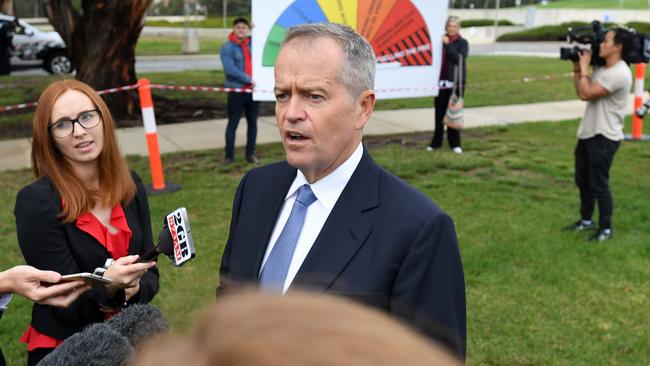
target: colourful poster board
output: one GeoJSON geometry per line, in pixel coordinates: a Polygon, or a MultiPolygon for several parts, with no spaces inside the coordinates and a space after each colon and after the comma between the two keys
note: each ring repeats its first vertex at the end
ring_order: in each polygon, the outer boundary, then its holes
{"type": "Polygon", "coordinates": [[[437,86],[440,63],[440,42],[438,36],[432,41],[431,34],[442,34],[446,12],[445,2],[433,0],[275,0],[271,2],[258,0],[252,2],[254,31],[253,44],[254,79],[258,86],[254,97],[258,100],[272,100],[272,70],[283,40],[290,27],[303,23],[330,22],[344,24],[356,30],[367,39],[374,49],[378,64],[376,82],[377,97],[381,99],[404,97],[414,97],[437,94],[437,86]]]}

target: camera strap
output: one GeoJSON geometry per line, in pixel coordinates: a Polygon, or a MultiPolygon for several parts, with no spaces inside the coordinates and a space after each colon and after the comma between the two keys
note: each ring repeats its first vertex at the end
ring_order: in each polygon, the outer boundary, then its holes
{"type": "Polygon", "coordinates": [[[459,61],[458,65],[455,66],[454,71],[454,82],[452,92],[452,94],[456,95],[459,98],[461,98],[463,94],[462,75],[463,75],[462,71],[463,67],[463,55],[459,53],[459,61]]]}

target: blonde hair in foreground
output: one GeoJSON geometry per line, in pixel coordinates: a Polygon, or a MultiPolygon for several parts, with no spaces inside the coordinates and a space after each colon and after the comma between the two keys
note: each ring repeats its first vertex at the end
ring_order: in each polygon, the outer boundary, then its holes
{"type": "Polygon", "coordinates": [[[140,351],[134,366],[190,365],[209,366],[280,365],[353,365],[357,366],[406,365],[462,365],[459,361],[435,344],[385,314],[342,298],[327,295],[296,292],[283,296],[269,295],[251,291],[225,295],[200,316],[189,337],[169,336],[152,341],[140,351]]]}

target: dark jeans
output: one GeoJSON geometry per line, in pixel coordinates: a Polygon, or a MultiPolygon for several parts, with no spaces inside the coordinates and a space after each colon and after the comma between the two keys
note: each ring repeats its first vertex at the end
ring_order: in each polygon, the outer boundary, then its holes
{"type": "Polygon", "coordinates": [[[30,366],[35,366],[46,356],[54,350],[54,348],[37,348],[32,351],[28,351],[28,360],[27,365],[30,366]]]}
{"type": "Polygon", "coordinates": [[[599,214],[599,228],[611,228],[611,218],[613,210],[613,200],[611,190],[609,184],[609,173],[613,160],[615,154],[621,142],[610,140],[601,135],[597,135],[591,138],[578,140],[575,150],[575,180],[580,192],[580,210],[582,219],[591,220],[594,210],[596,201],[598,202],[599,214]]]}
{"type": "Polygon", "coordinates": [[[246,156],[255,155],[255,149],[257,130],[257,122],[260,106],[259,102],[253,101],[252,97],[252,93],[240,93],[228,92],[228,114],[229,118],[225,134],[226,144],[225,154],[227,158],[234,159],[235,137],[236,131],[243,112],[245,112],[247,123],[247,133],[246,156]]]}
{"type": "Polygon", "coordinates": [[[11,71],[10,63],[10,59],[11,55],[8,49],[3,49],[7,46],[3,45],[0,45],[0,75],[9,75],[11,71]]]}
{"type": "MultiPolygon", "coordinates": [[[[442,146],[442,143],[445,125],[442,123],[447,110],[449,101],[452,93],[452,89],[440,89],[437,97],[434,98],[435,112],[435,128],[433,137],[430,146],[434,148],[438,148],[442,146]]],[[[459,147],[461,146],[460,130],[447,127],[447,136],[450,148],[459,147]]]]}

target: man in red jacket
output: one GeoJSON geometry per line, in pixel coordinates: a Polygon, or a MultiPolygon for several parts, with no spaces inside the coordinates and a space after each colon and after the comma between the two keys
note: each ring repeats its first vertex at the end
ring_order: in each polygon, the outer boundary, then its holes
{"type": "MultiPolygon", "coordinates": [[[[243,88],[252,89],[255,85],[252,76],[252,67],[250,25],[246,18],[236,18],[233,23],[233,30],[220,51],[220,55],[225,75],[225,86],[231,88],[243,88]]],[[[257,130],[257,120],[259,113],[259,102],[253,101],[252,93],[228,92],[228,122],[225,135],[226,144],[225,153],[225,163],[230,165],[234,160],[235,133],[243,111],[245,112],[247,124],[246,160],[250,163],[257,163],[258,159],[255,155],[255,149],[257,130]]]]}

